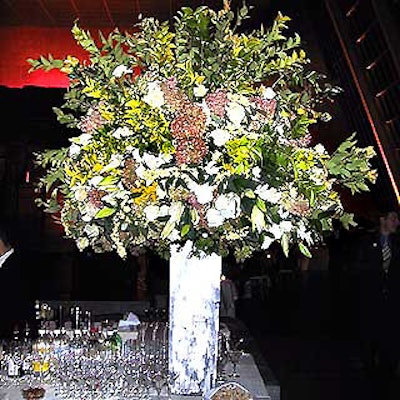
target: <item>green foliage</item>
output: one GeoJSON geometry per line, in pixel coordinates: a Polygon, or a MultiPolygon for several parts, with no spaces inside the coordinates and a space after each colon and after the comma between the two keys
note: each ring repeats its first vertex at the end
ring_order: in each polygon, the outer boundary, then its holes
{"type": "Polygon", "coordinates": [[[344,210],[336,187],[342,186],[354,193],[369,190],[369,184],[375,182],[377,172],[370,167],[375,153],[371,147],[359,148],[354,133],[330,156],[321,143],[311,147],[310,127],[316,123],[329,121],[331,116],[323,110],[323,104],[340,93],[341,89],[328,82],[327,77],[311,68],[299,34],[288,35],[289,16],[278,13],[270,28],[261,27],[250,32],[243,32],[243,21],[249,18],[249,8],[244,2],[235,13],[225,0],[223,10],[216,11],[206,6],[180,8],[171,23],[151,18],[142,19],[132,32],[115,29],[107,37],[100,31],[96,39],[76,21],[71,29],[74,39],[89,55],[85,62],[71,55],[59,60],[50,55],[27,60],[31,67],[29,71],[59,69],[69,77],[70,83],[63,106],[53,109],[58,121],[78,133],[67,148],[36,153],[36,163],[43,173],[37,185],[37,204],[47,212],[60,212],[66,236],[74,239],[80,249],[91,246],[97,251],[116,250],[121,257],[140,248],[153,247],[166,258],[171,244],[193,243],[194,252],[226,254],[232,248],[238,260],[246,259],[256,250],[268,248],[272,241],[279,241],[286,255],[294,242],[304,256],[311,256],[310,246],[322,239],[323,232],[332,229],[332,218],[338,218],[347,229],[354,224],[353,216],[344,210]]]}
{"type": "Polygon", "coordinates": [[[340,145],[327,163],[327,168],[332,175],[338,177],[339,182],[344,186],[350,189],[352,194],[369,190],[368,186],[366,182],[370,182],[375,183],[377,175],[375,170],[371,170],[370,159],[376,155],[375,150],[371,147],[361,149],[356,147],[357,141],[355,138],[356,134],[354,133],[340,145]]]}

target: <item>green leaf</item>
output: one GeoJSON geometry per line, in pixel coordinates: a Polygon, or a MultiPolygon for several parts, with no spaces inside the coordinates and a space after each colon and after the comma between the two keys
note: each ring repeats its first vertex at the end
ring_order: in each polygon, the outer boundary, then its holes
{"type": "Polygon", "coordinates": [[[353,133],[350,137],[345,140],[338,148],[337,150],[338,152],[342,152],[354,146],[357,142],[358,141],[353,141],[356,135],[356,133],[353,133]]]}
{"type": "Polygon", "coordinates": [[[181,236],[183,237],[187,235],[190,230],[190,226],[191,228],[190,224],[186,224],[182,227],[181,232],[181,236]]]}
{"type": "Polygon", "coordinates": [[[310,201],[310,206],[312,207],[314,206],[316,197],[315,196],[315,192],[316,191],[312,190],[310,192],[309,203],[310,201]]]}
{"type": "Polygon", "coordinates": [[[261,232],[265,227],[265,218],[264,213],[256,206],[258,205],[254,205],[252,209],[251,215],[252,229],[253,232],[257,230],[259,232],[261,232]]]}
{"type": "Polygon", "coordinates": [[[257,198],[256,200],[256,204],[259,209],[263,212],[266,213],[267,211],[266,205],[265,201],[260,198],[257,198]]]}
{"type": "Polygon", "coordinates": [[[299,242],[298,245],[300,252],[305,256],[309,258],[312,258],[312,255],[309,249],[303,244],[305,243],[299,242]]]}
{"type": "Polygon", "coordinates": [[[246,189],[244,193],[244,196],[249,197],[247,198],[254,199],[256,197],[254,191],[250,189],[246,189]]]}
{"type": "Polygon", "coordinates": [[[354,214],[352,213],[344,213],[340,218],[340,220],[345,229],[349,229],[351,225],[352,226],[357,226],[357,224],[354,220],[354,214]]]}
{"type": "Polygon", "coordinates": [[[282,236],[280,241],[283,252],[287,258],[289,255],[289,241],[290,237],[289,233],[285,232],[282,236]]]}
{"type": "Polygon", "coordinates": [[[115,208],[105,207],[104,208],[98,211],[95,216],[96,219],[100,219],[105,218],[115,213],[116,209],[115,208]]]}
{"type": "Polygon", "coordinates": [[[107,186],[114,185],[117,181],[118,183],[119,178],[114,176],[108,175],[110,176],[107,176],[100,181],[98,185],[101,186],[107,186]]]}

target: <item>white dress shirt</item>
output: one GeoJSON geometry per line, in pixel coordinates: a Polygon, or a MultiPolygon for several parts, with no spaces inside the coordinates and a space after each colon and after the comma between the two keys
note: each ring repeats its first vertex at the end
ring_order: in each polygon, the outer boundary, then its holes
{"type": "Polygon", "coordinates": [[[15,249],[11,248],[9,250],[4,253],[0,256],[0,268],[2,267],[4,263],[10,255],[11,256],[14,252],[14,250],[15,249]]]}

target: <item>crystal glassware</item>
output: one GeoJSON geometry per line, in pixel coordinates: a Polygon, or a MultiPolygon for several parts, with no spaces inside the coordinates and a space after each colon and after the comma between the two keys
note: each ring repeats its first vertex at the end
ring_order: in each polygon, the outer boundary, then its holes
{"type": "Polygon", "coordinates": [[[240,376],[237,370],[237,367],[243,354],[243,352],[244,351],[235,349],[236,350],[230,350],[228,354],[229,354],[229,360],[231,361],[232,365],[232,371],[230,375],[230,376],[235,378],[240,377],[240,376]]]}

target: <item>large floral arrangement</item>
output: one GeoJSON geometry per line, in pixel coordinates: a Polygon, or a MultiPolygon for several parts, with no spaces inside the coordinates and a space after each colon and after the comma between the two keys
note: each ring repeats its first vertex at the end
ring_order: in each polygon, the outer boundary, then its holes
{"type": "Polygon", "coordinates": [[[80,250],[90,246],[97,252],[116,251],[122,257],[138,249],[152,248],[168,258],[170,246],[192,242],[194,254],[214,252],[223,256],[233,249],[237,260],[243,260],[256,250],[267,249],[273,241],[279,241],[286,253],[291,245],[296,243],[305,255],[310,256],[309,246],[321,240],[323,232],[331,229],[333,219],[339,218],[345,226],[353,223],[352,216],[343,209],[337,189],[344,186],[354,192],[369,190],[368,183],[375,181],[376,173],[371,167],[372,148],[358,148],[354,133],[331,154],[311,137],[310,126],[330,118],[322,109],[323,103],[339,91],[328,83],[325,76],[308,68],[310,62],[302,48],[300,35],[284,36],[289,18],[279,13],[269,29],[262,27],[249,33],[240,32],[241,21],[249,15],[245,4],[235,14],[225,0],[223,9],[216,11],[204,6],[194,10],[186,7],[177,12],[172,24],[151,18],[142,19],[132,32],[114,31],[106,37],[100,32],[97,42],[75,22],[72,33],[77,43],[89,53],[89,61],[80,61],[71,55],[59,61],[51,56],[28,60],[33,70],[57,68],[69,75],[70,83],[63,106],[55,109],[59,121],[78,132],[67,148],[37,152],[35,162],[44,170],[37,187],[41,195],[37,202],[48,212],[59,212],[66,236],[75,240],[80,250]]]}

